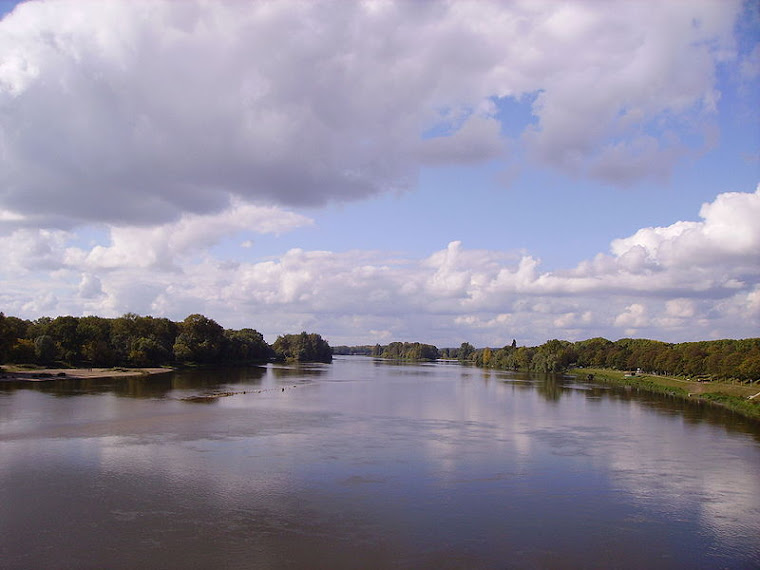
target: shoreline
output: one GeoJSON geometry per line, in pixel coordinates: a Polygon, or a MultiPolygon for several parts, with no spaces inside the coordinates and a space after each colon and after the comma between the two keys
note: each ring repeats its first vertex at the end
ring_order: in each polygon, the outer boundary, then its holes
{"type": "Polygon", "coordinates": [[[650,392],[664,394],[728,409],[750,420],[760,421],[760,402],[757,398],[757,384],[737,384],[721,381],[702,382],[652,374],[645,374],[626,376],[624,371],[595,368],[574,368],[566,372],[580,380],[628,386],[650,392]]]}
{"type": "Polygon", "coordinates": [[[125,368],[121,367],[113,368],[41,368],[32,370],[15,366],[0,367],[0,382],[41,382],[59,380],[97,380],[117,378],[127,378],[156,375],[173,372],[175,368],[125,368]]]}

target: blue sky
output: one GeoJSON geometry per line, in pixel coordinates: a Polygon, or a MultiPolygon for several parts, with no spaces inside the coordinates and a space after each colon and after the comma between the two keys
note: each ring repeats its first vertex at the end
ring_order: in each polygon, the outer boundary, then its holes
{"type": "Polygon", "coordinates": [[[129,311],[179,319],[198,311],[233,329],[252,325],[272,340],[279,334],[313,329],[336,345],[415,340],[442,345],[538,344],[550,338],[645,337],[671,341],[756,336],[760,333],[760,58],[758,5],[739,2],[573,2],[542,5],[495,2],[366,3],[100,2],[36,0],[0,3],[0,223],[0,311],[26,318],[62,314],[116,316],[129,311]]]}

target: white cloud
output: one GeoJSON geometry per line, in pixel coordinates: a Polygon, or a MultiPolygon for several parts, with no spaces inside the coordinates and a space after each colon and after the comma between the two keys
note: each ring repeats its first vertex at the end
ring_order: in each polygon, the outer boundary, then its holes
{"type": "Polygon", "coordinates": [[[287,205],[321,204],[407,188],[414,183],[421,165],[472,162],[505,157],[506,140],[492,100],[538,94],[532,107],[536,121],[520,138],[532,157],[556,168],[620,184],[668,174],[676,160],[693,150],[672,127],[708,124],[719,96],[715,84],[716,65],[734,56],[732,32],[741,2],[603,2],[547,3],[457,2],[446,3],[256,2],[38,0],[22,3],[0,23],[0,223],[68,228],[97,221],[122,225],[167,223],[187,213],[202,214],[223,211],[231,197],[287,205]],[[444,136],[424,137],[438,127],[444,136]]]}
{"type": "Polygon", "coordinates": [[[666,302],[666,314],[671,317],[680,318],[690,318],[694,316],[696,311],[694,300],[679,298],[681,299],[672,299],[666,302]]]}
{"type": "Polygon", "coordinates": [[[87,252],[73,248],[67,251],[68,259],[74,260],[93,270],[121,267],[173,267],[177,260],[192,255],[198,255],[225,238],[242,232],[269,233],[278,234],[313,223],[308,217],[271,207],[264,207],[234,202],[229,208],[219,213],[207,215],[185,214],[178,221],[151,227],[118,226],[110,228],[111,245],[97,246],[87,252]]]}
{"type": "Polygon", "coordinates": [[[593,315],[592,311],[588,310],[581,313],[573,312],[569,312],[561,314],[558,317],[554,319],[553,324],[556,328],[565,330],[569,329],[573,329],[577,327],[583,328],[590,323],[593,322],[593,315]]]}
{"type": "Polygon", "coordinates": [[[611,250],[619,259],[633,250],[640,250],[649,262],[660,267],[688,267],[709,261],[711,265],[748,266],[756,269],[760,258],[760,184],[754,194],[732,192],[719,195],[714,202],[703,205],[700,211],[703,222],[679,222],[667,227],[641,229],[632,236],[613,241],[611,250]]]}
{"type": "Polygon", "coordinates": [[[209,246],[226,235],[235,235],[261,216],[270,220],[260,230],[281,231],[310,222],[287,212],[238,205],[238,209],[207,217],[189,215],[170,225],[147,229],[123,228],[111,233],[112,244],[74,247],[75,233],[21,230],[0,239],[0,275],[5,286],[0,298],[6,313],[32,318],[51,313],[118,315],[127,311],[181,318],[200,311],[231,327],[255,326],[269,336],[306,329],[317,330],[335,343],[368,343],[398,339],[457,345],[464,340],[499,346],[516,337],[520,343],[540,343],[549,338],[581,339],[599,335],[615,338],[632,334],[667,340],[752,336],[760,329],[760,265],[755,216],[760,200],[760,190],[753,193],[724,193],[701,208],[702,222],[678,222],[664,228],[646,228],[612,243],[612,254],[601,254],[567,271],[542,272],[539,261],[527,254],[467,249],[457,241],[421,260],[381,251],[332,252],[292,249],[275,258],[249,261],[250,249],[238,260],[219,261],[209,246]],[[704,254],[695,255],[695,243],[704,254]],[[731,236],[721,229],[731,227],[731,236]]]}
{"type": "Polygon", "coordinates": [[[614,322],[615,326],[629,330],[644,327],[649,324],[649,320],[646,314],[646,309],[644,305],[638,303],[634,303],[626,307],[624,311],[617,316],[614,322]]]}
{"type": "Polygon", "coordinates": [[[746,295],[746,304],[747,314],[756,319],[760,319],[760,285],[756,285],[755,288],[746,295]]]}
{"type": "Polygon", "coordinates": [[[9,273],[23,275],[33,270],[55,270],[64,266],[63,255],[66,243],[73,237],[70,233],[58,230],[46,230],[20,229],[5,237],[0,236],[2,243],[0,250],[0,265],[9,273]]]}
{"type": "Polygon", "coordinates": [[[78,293],[81,298],[86,299],[96,298],[103,294],[102,285],[99,278],[90,274],[83,274],[79,284],[78,293]]]}

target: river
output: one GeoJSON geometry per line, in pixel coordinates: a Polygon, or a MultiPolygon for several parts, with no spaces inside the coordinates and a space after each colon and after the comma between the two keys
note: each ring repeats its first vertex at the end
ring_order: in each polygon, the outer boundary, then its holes
{"type": "Polygon", "coordinates": [[[360,357],[337,357],[333,364],[178,372],[149,378],[74,382],[69,380],[0,385],[0,568],[760,568],[760,426],[722,410],[666,397],[569,379],[482,370],[453,363],[397,364],[360,357]]]}

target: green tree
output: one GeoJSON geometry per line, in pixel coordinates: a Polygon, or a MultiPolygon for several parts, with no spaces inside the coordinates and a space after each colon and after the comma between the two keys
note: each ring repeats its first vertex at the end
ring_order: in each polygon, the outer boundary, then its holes
{"type": "Polygon", "coordinates": [[[174,355],[177,360],[184,362],[192,362],[204,364],[219,362],[225,342],[224,329],[215,321],[200,314],[191,314],[181,323],[179,328],[180,332],[175,341],[173,348],[174,355]]]}
{"type": "Polygon", "coordinates": [[[737,372],[737,377],[743,380],[752,381],[756,381],[760,380],[760,349],[755,348],[751,350],[745,357],[742,362],[738,367],[737,372]]]}
{"type": "Polygon", "coordinates": [[[38,337],[48,334],[49,327],[52,322],[52,318],[43,316],[31,322],[27,331],[27,337],[31,339],[35,339],[38,337]]]}
{"type": "Polygon", "coordinates": [[[133,366],[142,367],[154,367],[159,366],[168,360],[168,353],[164,347],[152,338],[140,337],[132,345],[129,355],[129,364],[133,366]]]}
{"type": "Polygon", "coordinates": [[[265,341],[261,333],[253,329],[247,328],[239,330],[228,330],[224,332],[226,340],[223,360],[226,362],[260,362],[265,361],[274,356],[272,349],[265,341]]]}
{"type": "Polygon", "coordinates": [[[139,315],[132,313],[127,313],[122,316],[117,318],[112,321],[110,329],[110,345],[113,350],[115,360],[121,364],[127,364],[129,360],[129,355],[132,349],[132,345],[140,336],[138,328],[138,323],[139,315]]]}
{"type": "Polygon", "coordinates": [[[166,318],[155,318],[151,316],[147,316],[138,318],[138,326],[139,334],[144,338],[150,338],[162,347],[168,358],[171,353],[179,331],[179,325],[176,323],[166,318]]]}
{"type": "Polygon", "coordinates": [[[515,368],[520,369],[529,369],[531,365],[533,359],[534,349],[524,346],[517,349],[514,354],[514,360],[515,368]]]}
{"type": "Polygon", "coordinates": [[[17,339],[16,333],[11,325],[10,319],[5,316],[3,312],[0,312],[0,364],[1,364],[7,361],[11,350],[17,339]]]}
{"type": "Polygon", "coordinates": [[[279,336],[272,345],[272,347],[278,360],[293,362],[323,362],[328,363],[332,361],[332,350],[329,345],[320,335],[313,333],[310,334],[305,332],[298,334],[290,334],[279,336]]]}
{"type": "Polygon", "coordinates": [[[38,363],[46,365],[52,364],[58,358],[58,347],[53,337],[49,335],[41,335],[34,340],[35,358],[38,363]]]}
{"type": "Polygon", "coordinates": [[[81,350],[82,360],[92,366],[101,367],[106,367],[116,365],[116,356],[113,350],[107,341],[103,340],[91,340],[84,343],[81,350]]]}
{"type": "Polygon", "coordinates": [[[17,338],[10,351],[8,357],[8,362],[21,363],[31,363],[36,361],[36,348],[33,340],[24,338],[17,338]]]}
{"type": "Polygon", "coordinates": [[[52,320],[47,329],[47,334],[54,338],[59,348],[59,357],[69,363],[75,363],[79,361],[81,344],[78,334],[79,319],[72,316],[59,316],[52,320]]]}
{"type": "Polygon", "coordinates": [[[95,316],[80,317],[77,329],[77,334],[80,340],[81,344],[80,354],[83,361],[93,366],[112,366],[116,364],[116,354],[110,343],[111,339],[111,334],[112,320],[95,316]]]}
{"type": "Polygon", "coordinates": [[[480,356],[480,360],[481,364],[478,365],[485,367],[488,367],[492,365],[493,356],[493,352],[490,347],[485,347],[480,356]]]}
{"type": "Polygon", "coordinates": [[[470,360],[475,352],[475,348],[471,344],[467,342],[463,342],[460,346],[457,356],[460,361],[465,361],[470,360]]]}

